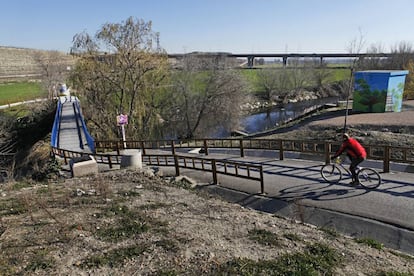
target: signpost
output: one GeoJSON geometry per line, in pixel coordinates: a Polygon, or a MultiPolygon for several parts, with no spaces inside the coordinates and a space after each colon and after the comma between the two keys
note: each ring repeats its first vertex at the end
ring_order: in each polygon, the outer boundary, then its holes
{"type": "Polygon", "coordinates": [[[124,144],[124,148],[126,148],[125,128],[125,124],[126,126],[128,123],[128,115],[121,114],[117,116],[117,125],[121,127],[122,136],[122,140],[124,144]]]}

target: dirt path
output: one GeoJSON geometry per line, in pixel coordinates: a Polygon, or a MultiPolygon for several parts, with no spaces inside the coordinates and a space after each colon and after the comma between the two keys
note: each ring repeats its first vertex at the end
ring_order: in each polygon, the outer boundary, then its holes
{"type": "MultiPolygon", "coordinates": [[[[388,127],[392,126],[397,127],[414,127],[414,120],[411,119],[414,118],[414,99],[409,101],[405,101],[401,112],[370,113],[350,114],[348,117],[347,122],[348,126],[354,127],[364,125],[372,125],[388,127]]],[[[344,115],[331,118],[323,118],[309,123],[309,126],[321,125],[334,126],[342,126],[344,123],[344,115]]]]}

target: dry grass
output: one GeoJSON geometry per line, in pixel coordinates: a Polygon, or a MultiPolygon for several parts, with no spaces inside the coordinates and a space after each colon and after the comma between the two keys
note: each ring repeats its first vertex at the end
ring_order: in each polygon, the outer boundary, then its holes
{"type": "Polygon", "coordinates": [[[197,190],[182,189],[169,179],[149,178],[143,173],[128,171],[113,171],[94,177],[76,178],[46,183],[12,183],[1,186],[0,211],[0,275],[176,275],[283,275],[295,273],[299,275],[387,275],[382,273],[397,271],[403,275],[413,274],[414,259],[410,256],[385,248],[376,249],[366,243],[358,243],[352,239],[325,229],[318,229],[308,225],[247,209],[237,205],[228,203],[197,190]]]}

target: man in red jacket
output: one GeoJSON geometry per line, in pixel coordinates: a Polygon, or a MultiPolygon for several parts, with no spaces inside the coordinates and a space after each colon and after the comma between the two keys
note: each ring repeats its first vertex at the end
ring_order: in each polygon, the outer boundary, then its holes
{"type": "Polygon", "coordinates": [[[350,137],[349,134],[345,133],[343,135],[343,142],[341,146],[337,152],[333,155],[331,159],[333,159],[340,155],[345,151],[346,151],[347,155],[350,159],[351,163],[349,168],[352,174],[352,180],[351,185],[356,185],[358,184],[358,180],[356,176],[356,169],[359,164],[365,160],[367,156],[365,148],[355,139],[350,137]]]}

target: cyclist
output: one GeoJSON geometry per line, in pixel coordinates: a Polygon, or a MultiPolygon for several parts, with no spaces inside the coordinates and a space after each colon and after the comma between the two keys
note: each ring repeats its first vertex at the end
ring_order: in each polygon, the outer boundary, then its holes
{"type": "Polygon", "coordinates": [[[350,167],[349,168],[352,174],[352,180],[351,185],[358,185],[358,180],[356,176],[356,169],[359,164],[365,160],[367,155],[366,152],[365,148],[355,139],[350,137],[349,134],[345,133],[343,135],[343,142],[341,146],[338,150],[331,158],[332,160],[340,155],[345,151],[346,151],[347,155],[351,161],[350,167]]]}

